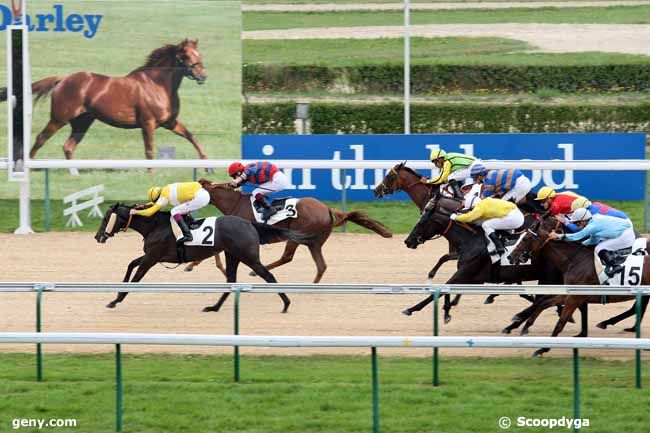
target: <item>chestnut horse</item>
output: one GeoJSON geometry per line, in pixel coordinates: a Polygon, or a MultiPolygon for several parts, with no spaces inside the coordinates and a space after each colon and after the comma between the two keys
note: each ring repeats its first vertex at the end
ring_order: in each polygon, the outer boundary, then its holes
{"type": "MultiPolygon", "coordinates": [[[[110,77],[90,72],[79,72],[63,77],[47,77],[32,84],[32,90],[36,101],[51,93],[51,110],[49,122],[37,137],[35,143],[30,152],[30,158],[34,158],[37,152],[53,134],[70,122],[72,130],[63,147],[66,159],[71,159],[76,148],[92,124],[97,119],[114,127],[130,129],[142,128],[146,157],[151,160],[154,155],[153,135],[155,130],[161,126],[190,141],[202,159],[207,158],[199,142],[178,118],[180,107],[178,90],[184,77],[204,83],[207,77],[198,48],[198,40],[185,40],[176,45],[169,44],[152,51],[143,65],[123,77],[110,77]]],[[[6,101],[6,88],[0,90],[0,101],[6,101]]]]}
{"type": "MultiPolygon", "coordinates": [[[[308,235],[317,235],[314,241],[307,245],[317,268],[317,272],[313,282],[318,283],[321,279],[327,267],[322,252],[322,246],[329,237],[333,229],[340,226],[348,221],[353,222],[374,232],[385,238],[393,237],[391,231],[380,222],[373,219],[363,212],[359,211],[344,212],[340,210],[332,208],[312,197],[306,197],[299,200],[296,207],[297,217],[278,222],[274,226],[290,229],[308,235]]],[[[216,207],[225,215],[235,215],[250,221],[255,220],[249,195],[233,189],[229,184],[217,184],[203,178],[199,181],[210,194],[211,198],[210,203],[216,207]]],[[[299,243],[291,240],[286,243],[285,249],[281,258],[265,267],[270,270],[290,262],[293,258],[299,243]]],[[[270,242],[280,242],[286,239],[277,239],[270,242]]],[[[189,266],[194,267],[201,261],[197,261],[189,266]]]]}
{"type": "MultiPolygon", "coordinates": [[[[599,281],[594,265],[594,249],[575,242],[555,241],[550,241],[549,235],[552,231],[562,229],[561,223],[553,217],[547,217],[531,227],[510,255],[510,259],[513,263],[517,263],[525,253],[539,253],[540,258],[552,264],[562,272],[564,277],[564,285],[598,285],[599,281]]],[[[546,298],[530,307],[533,311],[529,318],[524,330],[528,328],[545,309],[555,305],[565,304],[562,313],[551,335],[556,337],[564,328],[569,317],[577,308],[590,303],[609,303],[630,301],[636,298],[632,295],[619,295],[606,297],[594,295],[559,295],[546,298]]],[[[643,270],[640,280],[641,285],[650,285],[650,256],[645,256],[643,270]]],[[[618,320],[633,315],[634,308],[630,308],[627,312],[605,322],[611,324],[618,320]]],[[[549,348],[539,348],[533,355],[538,356],[549,351],[549,348]]],[[[642,315],[647,305],[648,298],[644,296],[642,306],[642,315]]],[[[578,336],[587,336],[584,327],[578,336]]]]}

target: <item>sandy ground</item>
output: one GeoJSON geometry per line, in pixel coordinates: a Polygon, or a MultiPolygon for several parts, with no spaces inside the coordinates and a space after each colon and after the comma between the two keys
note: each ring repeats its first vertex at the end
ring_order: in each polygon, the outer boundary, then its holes
{"type": "MultiPolygon", "coordinates": [[[[400,295],[293,295],[289,314],[281,314],[281,301],[276,295],[243,294],[241,308],[241,334],[274,335],[366,335],[423,336],[432,334],[432,311],[431,306],[409,318],[401,314],[402,309],[419,301],[420,297],[400,295]]],[[[229,299],[220,313],[201,313],[202,307],[215,302],[217,295],[201,294],[132,294],[113,311],[104,307],[115,295],[107,293],[84,294],[46,293],[44,297],[43,331],[76,332],[131,332],[232,334],[233,303],[229,299]]],[[[0,235],[0,241],[4,247],[0,255],[3,266],[2,281],[55,282],[115,282],[120,281],[129,261],[139,255],[142,243],[138,234],[121,234],[104,245],[97,244],[90,233],[58,233],[27,236],[0,235]]],[[[373,235],[335,234],[323,249],[329,265],[323,282],[352,283],[424,283],[426,275],[434,260],[446,251],[446,242],[439,241],[430,242],[414,251],[405,248],[402,235],[388,240],[373,235]]],[[[483,305],[483,297],[467,295],[453,312],[453,321],[441,327],[442,335],[498,335],[511,316],[528,303],[513,295],[500,297],[494,305],[483,305]]],[[[35,295],[23,293],[3,293],[0,305],[0,329],[4,331],[33,331],[35,320],[35,295]]],[[[155,267],[145,278],[145,282],[221,282],[225,280],[212,263],[205,263],[192,273],[155,267]]],[[[280,282],[309,282],[313,278],[314,268],[308,250],[300,248],[294,262],[274,271],[280,282]]],[[[629,304],[614,304],[606,306],[595,305],[590,308],[591,336],[632,337],[619,326],[604,332],[592,325],[627,308],[629,304]]],[[[266,354],[365,354],[366,349],[317,349],[243,348],[243,353],[266,354]]],[[[126,347],[127,352],[232,353],[230,348],[142,346],[126,347]]],[[[493,356],[506,355],[531,355],[529,350],[475,349],[445,349],[444,354],[493,356]]],[[[550,310],[541,316],[531,335],[549,335],[557,318],[550,310]]],[[[93,352],[112,350],[109,346],[78,346],[48,345],[44,351],[93,352]]],[[[382,354],[429,356],[431,350],[409,349],[383,349],[382,354]]],[[[266,262],[280,255],[281,245],[270,245],[262,250],[266,262]]],[[[602,356],[632,359],[632,352],[590,351],[602,356]]],[[[33,351],[33,345],[1,345],[2,351],[33,351]]],[[[444,283],[456,265],[446,264],[435,281],[444,283]]],[[[240,281],[255,281],[242,266],[239,273],[240,281]]],[[[577,325],[568,325],[564,335],[572,335],[578,332],[577,325]]],[[[568,356],[569,352],[557,350],[555,356],[568,356]]]]}
{"type": "MultiPolygon", "coordinates": [[[[454,24],[414,25],[410,27],[410,37],[499,37],[526,41],[535,46],[537,50],[544,52],[576,52],[595,51],[650,55],[650,25],[642,24],[531,24],[504,23],[500,24],[454,24]]],[[[405,34],[402,26],[362,26],[354,27],[306,28],[279,30],[249,31],[242,32],[242,39],[327,39],[350,38],[358,39],[379,38],[402,38],[405,34]]]]}
{"type": "MultiPolygon", "coordinates": [[[[543,8],[547,7],[560,8],[593,7],[626,6],[649,5],[649,1],[637,1],[622,0],[618,1],[569,1],[515,2],[479,2],[447,3],[443,2],[431,3],[410,3],[411,10],[438,10],[461,9],[496,9],[519,8],[543,8]]],[[[404,7],[403,3],[397,2],[396,3],[340,4],[264,4],[242,5],[242,11],[265,11],[312,12],[339,11],[366,10],[400,10],[404,7]]]]}

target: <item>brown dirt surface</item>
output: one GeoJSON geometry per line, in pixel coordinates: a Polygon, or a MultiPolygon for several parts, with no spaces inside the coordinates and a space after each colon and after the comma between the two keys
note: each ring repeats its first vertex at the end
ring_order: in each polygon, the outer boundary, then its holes
{"type": "MultiPolygon", "coordinates": [[[[432,310],[430,306],[408,318],[400,313],[403,309],[419,301],[421,297],[408,295],[293,295],[289,314],[281,314],[281,300],[274,294],[242,294],[240,333],[245,335],[347,335],[427,336],[432,334],[432,310]]],[[[219,313],[201,313],[202,307],[216,302],[217,294],[132,294],[113,311],[104,307],[114,297],[114,293],[45,293],[43,307],[43,332],[118,332],[231,334],[233,327],[233,304],[230,298],[219,313]]],[[[91,233],[53,233],[22,236],[0,234],[2,246],[3,281],[50,282],[121,282],[127,263],[141,253],[142,241],[136,233],[121,234],[102,245],[96,243],[91,233]]],[[[446,252],[447,246],[444,240],[430,242],[412,252],[403,245],[403,234],[387,240],[374,235],[337,233],[325,244],[324,253],[329,265],[323,283],[425,283],[426,274],[436,259],[446,252]]],[[[452,310],[453,321],[441,327],[441,335],[495,336],[499,334],[512,315],[528,304],[516,296],[500,296],[493,305],[483,305],[484,296],[465,296],[458,307],[452,310]]],[[[33,331],[35,320],[35,295],[30,293],[3,293],[0,305],[0,329],[8,332],[33,331]]],[[[205,262],[189,274],[181,269],[170,270],[158,265],[144,278],[145,282],[223,282],[224,278],[212,263],[205,262]]],[[[299,248],[293,262],[273,271],[280,282],[310,282],[316,269],[306,248],[299,248]]],[[[590,306],[590,336],[633,337],[619,325],[606,331],[595,328],[594,324],[629,307],[628,303],[590,306]]],[[[318,354],[365,354],[367,349],[242,348],[242,353],[295,355],[318,354]]],[[[230,347],[130,346],[127,352],[232,353],[230,347]]],[[[481,349],[444,349],[443,354],[493,356],[529,356],[531,350],[481,349]]],[[[44,348],[49,352],[99,352],[113,350],[110,346],[68,345],[49,345],[44,348]]],[[[547,336],[556,321],[555,312],[546,311],[532,329],[531,335],[547,336]]],[[[429,356],[431,350],[411,349],[384,349],[383,354],[429,356]]],[[[264,262],[272,261],[281,254],[282,245],[263,246],[264,262]]],[[[631,359],[632,352],[589,351],[588,354],[631,359]]],[[[443,283],[456,268],[452,261],[441,269],[435,281],[443,283]]],[[[33,345],[1,345],[1,351],[33,351],[33,345]]],[[[246,266],[239,269],[239,281],[260,281],[249,276],[246,266]]],[[[578,325],[569,324],[563,335],[572,335],[578,332],[578,325]]],[[[569,356],[569,351],[555,350],[555,356],[569,356]]],[[[629,319],[624,325],[629,326],[634,319],[629,319]]]]}

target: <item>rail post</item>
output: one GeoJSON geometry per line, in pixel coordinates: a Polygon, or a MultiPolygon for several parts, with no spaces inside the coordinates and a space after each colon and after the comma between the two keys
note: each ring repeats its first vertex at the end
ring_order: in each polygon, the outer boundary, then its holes
{"type": "Polygon", "coordinates": [[[115,345],[116,353],[115,351],[116,369],[116,423],[115,427],[117,432],[121,432],[122,428],[122,405],[123,397],[122,376],[121,353],[121,347],[120,343],[115,345]]]}
{"type": "Polygon", "coordinates": [[[49,169],[45,168],[44,171],[44,230],[48,233],[51,229],[51,213],[50,192],[49,173],[49,169]]]}
{"type": "MultiPolygon", "coordinates": [[[[436,338],[439,334],[439,315],[438,306],[439,308],[440,287],[436,287],[433,293],[433,299],[434,303],[433,308],[433,334],[436,338]]],[[[439,348],[434,346],[433,351],[433,386],[439,386],[439,348]]]]}
{"type": "MultiPolygon", "coordinates": [[[[232,288],[234,291],[235,296],[234,305],[234,335],[239,335],[239,313],[240,295],[242,290],[250,290],[252,286],[233,285],[232,288]]],[[[239,383],[240,379],[240,365],[239,346],[234,346],[234,381],[239,383]]]]}
{"type": "Polygon", "coordinates": [[[379,410],[378,387],[378,374],[377,355],[377,351],[376,347],[372,347],[371,350],[372,377],[372,390],[373,412],[373,433],[379,433],[379,410]]]}
{"type": "MultiPolygon", "coordinates": [[[[641,338],[641,316],[642,290],[638,289],[636,295],[636,312],[635,329],[636,339],[641,338]]],[[[636,386],[637,390],[642,388],[641,373],[641,350],[636,348],[635,352],[636,386]]]]}
{"type": "MultiPolygon", "coordinates": [[[[42,299],[43,285],[40,284],[35,287],[37,291],[36,302],[36,332],[39,333],[41,332],[41,309],[42,299]]],[[[37,381],[41,382],[43,377],[42,374],[42,348],[41,343],[36,343],[36,354],[37,376],[37,381]]]]}
{"type": "MultiPolygon", "coordinates": [[[[580,419],[580,399],[579,364],[579,351],[576,347],[573,350],[573,365],[574,387],[574,419],[580,419]]],[[[574,432],[577,433],[580,431],[580,428],[574,426],[574,432]]]]}

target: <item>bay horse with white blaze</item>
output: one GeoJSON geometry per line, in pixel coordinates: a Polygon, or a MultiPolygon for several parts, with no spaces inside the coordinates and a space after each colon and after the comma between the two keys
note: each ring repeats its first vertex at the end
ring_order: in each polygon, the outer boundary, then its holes
{"type": "MultiPolygon", "coordinates": [[[[345,212],[328,206],[322,202],[312,197],[300,198],[296,206],[297,218],[288,218],[273,225],[273,227],[281,227],[297,231],[306,235],[313,235],[315,240],[307,245],[317,268],[317,272],[313,282],[318,283],[321,279],[327,267],[322,251],[322,247],[331,234],[333,229],[349,221],[368,229],[386,238],[392,237],[391,231],[380,222],[371,218],[362,211],[345,212]]],[[[210,194],[210,203],[216,207],[225,215],[235,215],[250,221],[255,221],[250,196],[232,188],[229,184],[217,184],[205,179],[198,180],[210,194]]],[[[270,270],[290,262],[293,258],[296,250],[301,243],[289,239],[281,258],[266,266],[270,270]]],[[[275,239],[270,242],[280,242],[286,239],[275,239]]],[[[191,264],[190,268],[197,265],[200,261],[191,264]]]]}
{"type": "MultiPolygon", "coordinates": [[[[112,77],[90,72],[79,72],[63,77],[51,76],[32,83],[32,91],[37,101],[51,93],[51,105],[50,120],[38,135],[30,153],[30,158],[34,158],[45,142],[61,128],[70,123],[72,130],[63,147],[66,159],[72,159],[75,150],[94,121],[98,120],[115,127],[129,129],[141,128],[143,136],[146,157],[151,160],[154,155],[154,130],[163,127],[190,141],[202,159],[208,158],[199,142],[178,118],[180,107],[179,88],[184,77],[194,80],[199,84],[203,84],[207,76],[198,47],[198,40],[185,39],[178,44],[165,45],[151,52],[147,58],[145,64],[122,77],[112,77]]],[[[6,87],[0,90],[0,101],[7,101],[6,87]]]]}

